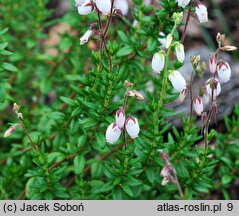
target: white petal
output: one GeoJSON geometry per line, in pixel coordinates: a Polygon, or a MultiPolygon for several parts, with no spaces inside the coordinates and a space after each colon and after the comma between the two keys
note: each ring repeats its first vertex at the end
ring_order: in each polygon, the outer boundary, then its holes
{"type": "MultiPolygon", "coordinates": [[[[217,83],[217,86],[215,90],[214,88],[213,95],[215,97],[219,96],[219,95],[221,91],[221,86],[218,80],[216,79],[215,79],[217,83]]],[[[206,83],[206,90],[209,96],[211,97],[212,95],[211,80],[210,78],[206,83]]]]}
{"type": "Polygon", "coordinates": [[[127,15],[129,10],[129,4],[127,0],[115,0],[114,3],[114,8],[119,9],[120,9],[123,15],[127,15]]]}
{"type": "Polygon", "coordinates": [[[138,135],[140,131],[140,129],[137,119],[132,116],[129,116],[126,121],[126,130],[130,137],[134,139],[134,138],[138,137],[138,135]]]}
{"type": "Polygon", "coordinates": [[[76,6],[80,6],[87,0],[75,0],[75,2],[76,6]]]}
{"type": "Polygon", "coordinates": [[[208,22],[208,14],[207,9],[203,4],[199,4],[201,5],[196,6],[196,14],[198,18],[200,23],[207,22],[208,22]]]}
{"type": "Polygon", "coordinates": [[[152,70],[157,73],[159,73],[163,70],[165,63],[165,57],[163,53],[155,53],[152,60],[152,70]]]}
{"type": "Polygon", "coordinates": [[[162,44],[161,45],[160,47],[163,49],[166,49],[166,35],[162,32],[160,32],[159,35],[161,37],[158,37],[158,41],[162,44]]]}
{"type": "Polygon", "coordinates": [[[183,44],[180,43],[176,45],[175,48],[176,54],[178,61],[180,61],[182,64],[185,58],[185,55],[184,48],[183,44]]]}
{"type": "Polygon", "coordinates": [[[115,143],[119,138],[121,134],[121,131],[115,123],[111,123],[108,127],[106,131],[106,141],[111,144],[115,143]]]}
{"type": "Polygon", "coordinates": [[[178,0],[178,6],[185,8],[188,4],[189,4],[190,0],[178,0]]]}
{"type": "Polygon", "coordinates": [[[227,62],[223,62],[221,65],[220,62],[217,68],[218,75],[220,79],[221,80],[226,83],[227,82],[230,80],[231,74],[231,69],[228,63],[227,62]]]}
{"type": "Polygon", "coordinates": [[[116,124],[119,128],[123,128],[124,127],[125,119],[125,113],[123,108],[120,108],[116,113],[116,124]]]}
{"type": "Polygon", "coordinates": [[[108,14],[111,10],[111,0],[96,0],[95,2],[98,9],[104,14],[108,14]]]}
{"type": "Polygon", "coordinates": [[[92,12],[93,12],[94,8],[91,6],[85,6],[90,3],[92,2],[90,0],[86,0],[81,6],[78,6],[77,10],[78,8],[78,13],[81,15],[86,15],[92,12]]]}
{"type": "Polygon", "coordinates": [[[172,85],[176,91],[180,92],[185,88],[186,84],[186,82],[184,78],[181,74],[180,72],[176,71],[172,71],[169,75],[169,77],[168,77],[172,84],[172,85]]]}
{"type": "Polygon", "coordinates": [[[80,39],[80,45],[82,45],[86,43],[87,41],[88,43],[89,38],[92,36],[93,32],[90,28],[88,31],[87,29],[87,31],[80,39]]]}

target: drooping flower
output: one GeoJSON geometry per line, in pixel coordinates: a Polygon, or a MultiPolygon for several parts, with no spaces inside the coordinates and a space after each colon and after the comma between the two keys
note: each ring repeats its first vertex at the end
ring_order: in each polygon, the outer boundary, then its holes
{"type": "Polygon", "coordinates": [[[121,134],[121,129],[115,124],[117,123],[111,123],[108,127],[106,131],[106,141],[111,144],[115,143],[119,138],[121,134]]]}
{"type": "Polygon", "coordinates": [[[123,15],[127,15],[129,10],[129,4],[127,0],[115,0],[114,3],[114,8],[117,9],[121,10],[121,11],[123,15]]]}
{"type": "Polygon", "coordinates": [[[212,87],[213,89],[213,97],[216,97],[220,94],[221,90],[221,86],[219,82],[216,78],[212,78],[208,80],[207,79],[206,86],[206,90],[209,96],[212,97],[212,87]]]}
{"type": "Polygon", "coordinates": [[[172,34],[168,34],[166,38],[166,49],[168,49],[172,42],[173,38],[172,34]]]}
{"type": "Polygon", "coordinates": [[[160,42],[161,46],[160,47],[164,49],[166,48],[166,35],[162,32],[159,33],[158,41],[160,42]]]}
{"type": "Polygon", "coordinates": [[[209,59],[209,68],[212,75],[214,75],[216,73],[217,67],[217,53],[213,54],[209,59]]]}
{"type": "Polygon", "coordinates": [[[200,116],[202,114],[203,110],[203,102],[201,97],[197,96],[195,96],[193,101],[195,112],[200,116]]]}
{"type": "Polygon", "coordinates": [[[18,125],[13,125],[15,126],[10,126],[6,131],[3,136],[4,138],[9,136],[14,133],[14,132],[16,129],[18,125]]]}
{"type": "Polygon", "coordinates": [[[78,9],[78,13],[81,15],[86,15],[94,11],[94,7],[90,0],[86,0],[83,4],[78,6],[77,9],[78,9]]]}
{"type": "Polygon", "coordinates": [[[200,23],[207,22],[208,22],[208,16],[207,7],[206,9],[205,5],[201,4],[197,4],[199,5],[196,5],[196,14],[198,18],[200,23]]]}
{"type": "Polygon", "coordinates": [[[94,31],[90,29],[88,29],[86,33],[80,38],[80,45],[82,45],[86,43],[87,41],[88,43],[89,38],[93,35],[94,31]]]}
{"type": "Polygon", "coordinates": [[[134,117],[130,115],[129,115],[126,120],[126,130],[130,137],[134,139],[134,138],[138,137],[139,131],[140,133],[140,128],[138,122],[138,120],[134,117]]]}
{"type": "Polygon", "coordinates": [[[171,74],[170,72],[168,79],[169,77],[170,82],[171,82],[173,87],[176,91],[180,92],[185,88],[186,84],[186,82],[184,78],[181,74],[181,73],[175,70],[176,71],[171,71],[171,74]]]}
{"type": "Polygon", "coordinates": [[[172,165],[170,164],[168,164],[164,166],[160,173],[160,174],[162,177],[166,177],[170,175],[172,173],[173,169],[172,165]]]}
{"type": "Polygon", "coordinates": [[[182,102],[184,101],[187,93],[187,87],[185,86],[180,93],[179,97],[179,101],[182,102]]]}
{"type": "Polygon", "coordinates": [[[184,48],[183,44],[179,43],[177,43],[175,47],[176,55],[179,62],[183,63],[184,59],[185,59],[185,55],[184,48]]]}
{"type": "Polygon", "coordinates": [[[188,4],[189,4],[190,0],[177,0],[178,4],[178,6],[185,8],[188,4]]]}
{"type": "Polygon", "coordinates": [[[111,0],[97,0],[95,1],[96,5],[96,6],[99,10],[100,11],[104,14],[106,14],[110,13],[111,9],[111,0]]]}
{"type": "Polygon", "coordinates": [[[124,107],[120,107],[118,111],[117,109],[116,116],[116,124],[121,130],[124,126],[125,120],[125,112],[123,108],[124,107]]]}
{"type": "Polygon", "coordinates": [[[75,0],[75,5],[77,6],[81,6],[86,0],[75,0]]]}
{"type": "Polygon", "coordinates": [[[156,53],[155,53],[152,59],[152,70],[156,73],[160,73],[163,69],[165,65],[165,57],[163,53],[162,52],[158,52],[156,53]]]}
{"type": "Polygon", "coordinates": [[[227,62],[223,61],[220,61],[217,66],[217,72],[220,79],[221,80],[226,83],[227,82],[230,80],[231,74],[231,70],[230,66],[227,62]]]}

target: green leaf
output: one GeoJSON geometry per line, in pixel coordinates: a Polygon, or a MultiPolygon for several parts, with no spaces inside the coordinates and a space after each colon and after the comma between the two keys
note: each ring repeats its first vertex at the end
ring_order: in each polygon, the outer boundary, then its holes
{"type": "Polygon", "coordinates": [[[123,42],[128,43],[129,41],[127,35],[122,31],[118,30],[117,32],[119,36],[122,40],[123,42]]]}
{"type": "Polygon", "coordinates": [[[77,175],[81,173],[82,173],[83,169],[84,171],[85,163],[85,157],[81,155],[79,155],[75,157],[74,160],[75,172],[77,175]]]}
{"type": "Polygon", "coordinates": [[[64,102],[70,106],[77,106],[77,102],[76,102],[70,98],[62,96],[59,98],[64,102]]]}
{"type": "Polygon", "coordinates": [[[225,174],[222,178],[222,184],[225,185],[229,184],[232,180],[232,176],[226,175],[225,174]]]}
{"type": "Polygon", "coordinates": [[[111,182],[106,183],[101,189],[101,192],[107,192],[113,189],[114,187],[113,183],[111,182]]]}
{"type": "Polygon", "coordinates": [[[17,72],[18,70],[16,67],[9,63],[5,63],[7,62],[3,63],[2,63],[1,67],[5,69],[6,70],[13,72],[17,72]]]}
{"type": "Polygon", "coordinates": [[[104,148],[106,143],[104,134],[101,132],[97,132],[96,135],[97,142],[101,148],[104,148]]]}
{"type": "Polygon", "coordinates": [[[0,36],[1,36],[8,31],[8,28],[6,28],[0,31],[0,36]]]}
{"type": "Polygon", "coordinates": [[[134,52],[133,48],[127,45],[128,46],[125,46],[118,50],[118,53],[117,51],[116,56],[120,57],[129,55],[133,53],[134,52]]]}
{"type": "Polygon", "coordinates": [[[128,185],[129,184],[122,184],[121,186],[125,193],[126,193],[131,197],[133,197],[133,193],[131,189],[128,185]]]}

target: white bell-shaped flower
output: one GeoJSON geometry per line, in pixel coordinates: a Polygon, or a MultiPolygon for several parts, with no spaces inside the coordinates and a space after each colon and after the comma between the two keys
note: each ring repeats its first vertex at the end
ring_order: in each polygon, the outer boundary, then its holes
{"type": "Polygon", "coordinates": [[[94,7],[91,2],[90,0],[86,0],[83,4],[77,7],[78,11],[79,14],[81,15],[85,15],[89,14],[94,11],[94,7]]]}
{"type": "Polygon", "coordinates": [[[230,80],[231,74],[231,70],[230,66],[227,62],[223,61],[220,61],[217,66],[217,72],[220,79],[221,80],[226,83],[227,82],[230,80]]]}
{"type": "Polygon", "coordinates": [[[198,4],[196,7],[196,14],[198,18],[200,23],[207,22],[208,22],[208,16],[207,7],[206,9],[205,5],[201,4],[198,4]]]}
{"type": "Polygon", "coordinates": [[[75,5],[77,6],[81,6],[86,0],[75,0],[75,5]]]}
{"type": "Polygon", "coordinates": [[[176,71],[171,71],[168,78],[169,78],[170,82],[171,82],[173,87],[176,91],[181,92],[186,86],[186,82],[184,78],[181,74],[181,73],[175,70],[176,71]]]}
{"type": "Polygon", "coordinates": [[[111,123],[108,127],[106,131],[106,141],[111,144],[115,143],[119,138],[121,134],[121,129],[115,124],[117,123],[111,123]]]}
{"type": "Polygon", "coordinates": [[[140,133],[140,128],[138,122],[138,120],[134,117],[130,115],[129,115],[126,120],[126,130],[130,137],[134,139],[134,138],[138,137],[139,131],[140,133]]]}
{"type": "Polygon", "coordinates": [[[183,7],[184,8],[189,4],[190,0],[177,0],[178,4],[179,7],[183,7]]]}
{"type": "Polygon", "coordinates": [[[128,14],[129,8],[129,4],[127,0],[115,0],[114,3],[114,8],[117,9],[121,10],[121,11],[124,16],[128,14]]]}
{"type": "Polygon", "coordinates": [[[110,13],[111,9],[111,0],[97,0],[95,1],[96,5],[96,6],[99,10],[100,11],[104,14],[106,14],[110,13]]]}
{"type": "Polygon", "coordinates": [[[159,73],[164,69],[165,63],[165,56],[162,52],[158,52],[156,53],[155,53],[152,59],[152,64],[151,62],[152,68],[152,69],[155,73],[159,73]]]}
{"type": "Polygon", "coordinates": [[[168,49],[172,42],[173,38],[172,34],[168,34],[166,38],[166,49],[168,49]]]}
{"type": "Polygon", "coordinates": [[[184,45],[180,43],[177,43],[175,46],[176,56],[179,62],[183,63],[183,62],[185,58],[184,45]]]}
{"type": "Polygon", "coordinates": [[[117,109],[116,116],[116,124],[121,130],[124,126],[125,120],[125,112],[123,108],[124,107],[120,107],[118,111],[117,109]]]}
{"type": "Polygon", "coordinates": [[[206,90],[209,96],[212,97],[212,87],[213,89],[213,97],[216,97],[220,94],[221,90],[221,86],[219,82],[216,78],[212,78],[208,80],[207,79],[206,86],[206,90]]]}
{"type": "Polygon", "coordinates": [[[159,33],[158,41],[160,42],[161,46],[159,46],[163,49],[166,49],[166,35],[162,32],[159,33]]]}
{"type": "Polygon", "coordinates": [[[203,110],[203,101],[201,97],[197,96],[196,95],[193,101],[195,112],[200,116],[202,114],[203,110]]]}

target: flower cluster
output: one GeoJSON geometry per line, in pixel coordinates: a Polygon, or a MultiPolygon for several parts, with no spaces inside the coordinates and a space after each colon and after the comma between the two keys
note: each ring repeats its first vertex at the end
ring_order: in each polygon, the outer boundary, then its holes
{"type": "MultiPolygon", "coordinates": [[[[207,8],[198,0],[194,0],[195,6],[196,6],[195,8],[195,12],[197,16],[200,23],[208,22],[208,15],[207,8]]],[[[177,1],[179,7],[181,7],[185,8],[191,1],[192,0],[176,0],[176,3],[177,1]]]]}
{"type": "MultiPolygon", "coordinates": [[[[206,94],[210,96],[212,98],[211,102],[211,106],[213,103],[214,107],[213,109],[216,113],[216,97],[218,97],[221,92],[221,86],[220,82],[227,83],[230,79],[231,75],[231,71],[230,66],[227,62],[222,60],[218,60],[218,57],[221,50],[227,51],[231,51],[236,49],[236,47],[232,46],[222,46],[223,42],[224,42],[225,36],[218,33],[217,37],[217,41],[219,46],[218,48],[212,55],[209,59],[209,69],[211,73],[212,77],[211,78],[207,80],[205,87],[206,91],[206,94]],[[218,75],[218,79],[217,80],[216,75],[218,75]]],[[[194,106],[195,110],[198,115],[201,115],[203,111],[203,105],[202,98],[198,96],[197,95],[194,99],[194,106]]]]}
{"type": "Polygon", "coordinates": [[[132,139],[134,139],[139,136],[138,135],[140,131],[140,129],[137,118],[131,115],[128,115],[126,119],[125,114],[126,103],[127,97],[133,97],[140,100],[144,100],[144,96],[142,94],[135,90],[130,90],[128,89],[134,85],[126,80],[125,83],[125,88],[127,89],[124,98],[124,105],[117,110],[115,117],[115,122],[110,124],[107,129],[106,132],[106,141],[111,144],[115,143],[119,138],[121,134],[121,132],[126,130],[129,135],[132,139]]]}
{"type": "MultiPolygon", "coordinates": [[[[173,42],[173,34],[171,33],[167,35],[165,41],[162,37],[158,38],[159,42],[164,46],[161,46],[161,50],[159,52],[155,53],[152,59],[151,65],[153,72],[160,74],[162,70],[166,70],[164,71],[169,72],[168,77],[173,87],[177,92],[183,92],[186,86],[186,82],[184,78],[180,72],[175,70],[169,71],[168,71],[166,63],[166,58],[168,58],[168,54],[167,53],[173,48],[174,48],[176,57],[179,62],[183,63],[185,59],[185,55],[184,48],[183,44],[177,41],[173,42]],[[168,50],[166,52],[164,48],[168,50]]],[[[181,23],[182,17],[182,13],[175,13],[173,17],[175,22],[175,25],[179,25],[181,23]]],[[[165,35],[161,31],[160,36],[161,36],[165,35]]]]}
{"type": "MultiPolygon", "coordinates": [[[[112,6],[112,1],[110,0],[103,0],[105,1],[99,0],[75,0],[75,4],[77,8],[80,15],[87,15],[95,11],[96,11],[103,14],[104,15],[117,14],[122,16],[127,14],[129,10],[129,5],[127,0],[114,0],[112,6]]],[[[100,33],[96,31],[97,24],[92,24],[88,30],[80,39],[80,44],[82,45],[88,41],[93,35],[96,35],[100,33]]]]}

